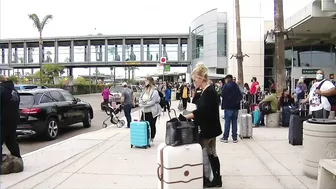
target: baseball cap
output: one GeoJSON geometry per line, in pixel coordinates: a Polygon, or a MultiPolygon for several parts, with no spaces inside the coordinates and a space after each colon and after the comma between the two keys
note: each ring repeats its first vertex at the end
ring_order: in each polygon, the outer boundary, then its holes
{"type": "Polygon", "coordinates": [[[127,86],[127,84],[128,83],[124,82],[123,81],[122,86],[127,86]]]}

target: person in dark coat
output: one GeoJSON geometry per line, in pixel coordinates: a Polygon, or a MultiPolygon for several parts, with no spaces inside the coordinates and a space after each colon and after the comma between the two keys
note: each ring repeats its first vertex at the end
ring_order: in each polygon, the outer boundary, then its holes
{"type": "MultiPolygon", "coordinates": [[[[12,81],[8,81],[4,75],[0,75],[0,82],[1,104],[1,109],[0,107],[1,115],[1,126],[0,124],[1,132],[1,146],[5,143],[12,156],[14,156],[22,160],[21,158],[19,146],[16,139],[17,135],[16,134],[17,125],[19,124],[20,117],[20,113],[19,109],[20,99],[19,94],[14,87],[14,83],[12,81]]],[[[1,148],[1,155],[2,153],[2,146],[1,148]]]]}
{"type": "Polygon", "coordinates": [[[220,172],[220,162],[216,150],[216,137],[221,135],[222,131],[221,126],[219,115],[219,102],[217,97],[217,93],[214,87],[209,84],[208,73],[207,67],[203,64],[197,64],[195,69],[193,70],[192,75],[194,81],[196,86],[203,90],[199,99],[197,109],[191,113],[185,116],[186,119],[193,119],[200,127],[200,143],[202,148],[206,149],[209,159],[210,164],[213,172],[214,177],[211,182],[204,178],[204,187],[222,187],[222,180],[220,172]]]}
{"type": "Polygon", "coordinates": [[[230,130],[230,125],[232,122],[232,138],[234,143],[238,142],[237,137],[237,127],[238,111],[240,108],[240,104],[243,97],[240,89],[236,82],[233,81],[233,76],[229,74],[225,77],[226,83],[223,88],[222,91],[222,110],[224,110],[224,120],[225,118],[224,134],[222,138],[221,137],[221,141],[227,143],[228,141],[229,134],[230,130]]]}

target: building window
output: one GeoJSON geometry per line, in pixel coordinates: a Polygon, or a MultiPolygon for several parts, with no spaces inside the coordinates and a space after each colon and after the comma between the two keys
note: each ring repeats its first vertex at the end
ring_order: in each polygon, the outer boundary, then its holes
{"type": "Polygon", "coordinates": [[[225,23],[218,23],[217,26],[217,56],[220,57],[227,56],[227,44],[226,46],[227,38],[227,24],[225,23]]]}
{"type": "Polygon", "coordinates": [[[199,58],[203,56],[203,40],[204,38],[203,25],[199,26],[199,27],[192,31],[192,48],[193,46],[192,53],[192,58],[195,59],[199,58]]]}

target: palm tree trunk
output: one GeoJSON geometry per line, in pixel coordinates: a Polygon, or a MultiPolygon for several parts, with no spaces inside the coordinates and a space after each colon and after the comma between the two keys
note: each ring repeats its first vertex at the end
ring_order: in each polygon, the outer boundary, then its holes
{"type": "Polygon", "coordinates": [[[274,2],[275,10],[274,8],[275,14],[274,20],[275,28],[275,47],[276,67],[276,91],[278,96],[280,96],[284,87],[286,83],[285,79],[284,60],[284,28],[283,7],[283,0],[275,0],[275,4],[274,2]]]}
{"type": "Polygon", "coordinates": [[[43,60],[42,55],[42,44],[43,46],[42,32],[40,32],[39,48],[39,59],[40,75],[40,83],[41,87],[43,85],[42,76],[42,71],[43,73],[42,66],[42,60],[43,62],[42,58],[43,60]]]}
{"type": "Polygon", "coordinates": [[[240,11],[239,0],[235,0],[235,4],[236,20],[236,26],[237,44],[237,57],[238,73],[238,79],[240,82],[241,87],[244,83],[243,68],[243,58],[242,49],[241,36],[241,32],[240,15],[240,11]]]}

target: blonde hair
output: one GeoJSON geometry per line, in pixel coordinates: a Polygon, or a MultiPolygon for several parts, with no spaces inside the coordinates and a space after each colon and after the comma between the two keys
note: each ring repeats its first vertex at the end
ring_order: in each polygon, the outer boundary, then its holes
{"type": "Polygon", "coordinates": [[[203,78],[205,82],[208,82],[208,68],[203,64],[205,63],[198,63],[192,72],[192,77],[194,78],[196,76],[203,78]]]}

